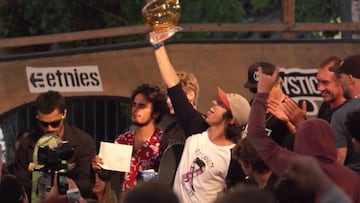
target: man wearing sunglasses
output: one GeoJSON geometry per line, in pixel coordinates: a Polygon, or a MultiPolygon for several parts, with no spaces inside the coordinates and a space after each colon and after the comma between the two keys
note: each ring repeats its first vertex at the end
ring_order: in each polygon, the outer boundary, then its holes
{"type": "Polygon", "coordinates": [[[32,131],[27,137],[22,139],[19,147],[16,153],[14,169],[14,175],[16,175],[24,186],[28,195],[30,195],[32,185],[33,157],[34,148],[38,140],[44,135],[54,135],[59,137],[63,141],[67,141],[70,147],[74,149],[71,157],[67,160],[68,168],[66,173],[67,177],[73,179],[80,190],[82,196],[87,197],[91,196],[91,188],[92,188],[90,171],[91,169],[91,160],[95,153],[95,146],[92,137],[83,131],[73,126],[69,125],[65,122],[67,111],[65,103],[65,100],[59,92],[51,91],[39,94],[35,102],[36,112],[36,116],[38,124],[38,128],[32,131]]]}

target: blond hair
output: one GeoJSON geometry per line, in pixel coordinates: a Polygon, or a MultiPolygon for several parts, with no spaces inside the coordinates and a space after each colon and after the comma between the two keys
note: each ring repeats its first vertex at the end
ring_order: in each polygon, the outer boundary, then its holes
{"type": "Polygon", "coordinates": [[[180,80],[180,85],[181,83],[182,88],[186,94],[192,92],[194,93],[194,99],[191,103],[195,106],[197,106],[200,89],[199,84],[194,74],[184,71],[177,71],[177,74],[180,80]]]}
{"type": "Polygon", "coordinates": [[[101,190],[102,195],[100,200],[99,198],[98,201],[100,203],[118,203],[117,195],[116,194],[112,188],[111,183],[110,181],[105,181],[105,186],[103,190],[102,192],[101,190]]]}

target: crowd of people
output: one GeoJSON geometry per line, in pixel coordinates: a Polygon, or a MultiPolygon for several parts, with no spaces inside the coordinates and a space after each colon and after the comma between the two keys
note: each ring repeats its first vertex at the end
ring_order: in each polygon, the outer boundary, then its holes
{"type": "MultiPolygon", "coordinates": [[[[283,202],[360,203],[360,125],[360,55],[353,55],[342,59],[332,56],[319,63],[317,75],[318,89],[323,99],[317,118],[306,118],[306,103],[298,104],[282,91],[282,83],[277,65],[267,62],[256,62],[248,68],[248,80],[243,85],[253,93],[253,97],[250,101],[238,93],[228,93],[218,87],[214,92],[218,99],[208,102],[212,105],[205,114],[197,110],[200,87],[194,74],[175,70],[168,56],[164,43],[152,43],[163,85],[141,84],[135,88],[130,96],[132,129],[117,136],[113,143],[131,145],[133,148],[129,172],[120,173],[120,178],[115,180],[120,182],[120,191],[114,191],[110,183],[114,176],[114,172],[102,168],[103,160],[96,152],[93,138],[84,131],[66,123],[67,110],[65,100],[59,92],[51,91],[39,94],[35,102],[38,127],[19,139],[16,150],[15,162],[7,167],[1,167],[0,202],[60,202],[139,203],[143,202],[170,203],[267,203],[283,202]],[[51,158],[47,157],[45,167],[36,163],[42,159],[38,152],[44,149],[45,143],[48,147],[54,144],[58,147],[67,146],[64,150],[68,156],[65,163],[51,162],[51,158]],[[182,151],[177,153],[178,160],[168,166],[171,170],[162,170],[161,162],[166,153],[175,153],[170,148],[179,144],[183,145],[182,151]],[[154,170],[159,177],[169,181],[145,181],[139,179],[139,174],[147,170],[154,170]],[[40,175],[49,174],[44,178],[40,175]]],[[[157,34],[152,32],[150,38],[157,34]]]]}

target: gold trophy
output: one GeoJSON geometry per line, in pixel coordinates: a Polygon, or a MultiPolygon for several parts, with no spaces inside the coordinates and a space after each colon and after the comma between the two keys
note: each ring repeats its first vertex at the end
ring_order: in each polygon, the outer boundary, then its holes
{"type": "Polygon", "coordinates": [[[154,34],[150,34],[150,44],[156,44],[160,43],[169,38],[177,32],[183,29],[177,25],[180,18],[180,12],[181,8],[178,0],[155,0],[143,6],[142,13],[145,22],[149,26],[154,30],[154,34]]]}

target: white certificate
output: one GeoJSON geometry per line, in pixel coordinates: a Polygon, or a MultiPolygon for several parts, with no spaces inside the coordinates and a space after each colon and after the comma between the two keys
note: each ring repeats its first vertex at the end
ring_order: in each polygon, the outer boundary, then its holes
{"type": "Polygon", "coordinates": [[[99,156],[101,157],[104,164],[100,165],[103,169],[116,171],[125,172],[129,172],[132,154],[133,146],[131,145],[118,144],[105,142],[101,142],[100,145],[99,156]]]}

